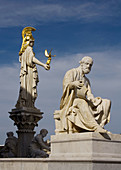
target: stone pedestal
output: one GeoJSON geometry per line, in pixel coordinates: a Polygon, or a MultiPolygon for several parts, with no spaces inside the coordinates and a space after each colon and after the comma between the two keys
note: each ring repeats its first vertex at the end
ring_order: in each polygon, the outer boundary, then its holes
{"type": "Polygon", "coordinates": [[[5,170],[37,170],[91,170],[120,170],[121,168],[121,135],[114,134],[108,135],[102,135],[98,133],[90,132],[91,133],[71,134],[64,134],[51,136],[51,153],[49,158],[20,158],[4,159],[0,159],[0,170],[4,169],[5,170]]]}
{"type": "Polygon", "coordinates": [[[14,121],[14,125],[16,125],[18,129],[17,133],[18,135],[18,151],[17,156],[20,157],[27,157],[28,153],[28,146],[29,146],[31,142],[35,132],[34,131],[35,126],[38,126],[37,122],[41,119],[42,119],[42,115],[43,113],[39,110],[35,108],[30,108],[22,107],[24,108],[16,109],[12,109],[12,110],[10,113],[9,111],[10,115],[9,117],[14,121]]]}
{"type": "Polygon", "coordinates": [[[64,160],[89,160],[102,160],[107,161],[105,160],[112,161],[116,160],[121,161],[121,135],[111,134],[110,135],[106,134],[101,135],[100,133],[91,132],[87,132],[85,133],[65,134],[63,134],[51,136],[51,153],[50,158],[64,160]]]}
{"type": "MultiPolygon", "coordinates": [[[[51,150],[50,159],[58,162],[58,169],[62,170],[62,164],[64,170],[69,170],[70,164],[69,166],[69,161],[73,168],[73,169],[80,170],[80,169],[85,170],[100,170],[104,169],[109,170],[107,169],[113,170],[117,170],[121,169],[121,135],[113,134],[108,135],[108,134],[101,134],[93,132],[85,132],[87,133],[67,134],[63,134],[51,136],[51,150]],[[60,164],[59,166],[59,162],[62,162],[60,164]]],[[[53,170],[56,170],[56,168],[53,168],[53,170]]]]}

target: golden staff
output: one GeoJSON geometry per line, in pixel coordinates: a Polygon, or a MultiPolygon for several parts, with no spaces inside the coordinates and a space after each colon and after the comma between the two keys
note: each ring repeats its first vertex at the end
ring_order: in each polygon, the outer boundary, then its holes
{"type": "Polygon", "coordinates": [[[52,48],[49,53],[49,55],[46,48],[45,52],[45,55],[48,59],[46,63],[49,67],[50,68],[51,57],[55,57],[57,55],[51,55],[52,48]]]}

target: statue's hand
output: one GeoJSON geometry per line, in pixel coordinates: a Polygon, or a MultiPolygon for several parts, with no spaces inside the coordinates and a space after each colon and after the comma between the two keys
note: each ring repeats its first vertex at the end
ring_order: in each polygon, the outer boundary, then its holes
{"type": "Polygon", "coordinates": [[[50,66],[46,64],[44,64],[43,67],[47,70],[51,69],[50,68],[50,66]]]}
{"type": "Polygon", "coordinates": [[[77,88],[80,89],[84,86],[84,84],[81,80],[79,81],[75,81],[70,83],[70,85],[69,85],[71,89],[77,88]]]}

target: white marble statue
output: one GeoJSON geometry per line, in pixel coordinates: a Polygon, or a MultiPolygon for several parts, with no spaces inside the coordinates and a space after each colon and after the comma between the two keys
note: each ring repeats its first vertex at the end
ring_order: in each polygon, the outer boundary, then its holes
{"type": "Polygon", "coordinates": [[[71,133],[87,131],[93,131],[103,133],[108,132],[104,129],[104,125],[108,123],[110,120],[110,110],[111,104],[110,100],[106,99],[102,99],[101,97],[94,97],[91,91],[89,79],[84,75],[89,73],[93,64],[93,61],[91,57],[85,56],[87,57],[83,57],[78,68],[74,68],[68,71],[65,75],[63,82],[63,93],[60,104],[60,110],[56,110],[54,114],[56,128],[55,132],[58,133],[71,133]]]}
{"type": "Polygon", "coordinates": [[[39,80],[38,79],[38,74],[36,66],[36,64],[41,66],[45,68],[47,71],[49,68],[49,66],[48,65],[41,62],[37,59],[36,60],[35,55],[33,51],[34,39],[32,35],[32,31],[35,31],[36,29],[32,27],[27,27],[23,29],[22,33],[23,41],[21,49],[19,53],[19,60],[21,64],[20,79],[20,89],[18,101],[17,100],[16,108],[25,107],[34,107],[34,103],[36,98],[37,98],[37,84],[39,80]]]}

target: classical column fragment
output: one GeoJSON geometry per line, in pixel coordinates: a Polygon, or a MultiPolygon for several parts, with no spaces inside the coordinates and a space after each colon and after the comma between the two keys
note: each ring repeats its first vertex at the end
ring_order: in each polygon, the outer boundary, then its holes
{"type": "Polygon", "coordinates": [[[24,108],[16,109],[12,109],[12,110],[10,113],[9,111],[10,115],[9,117],[14,121],[14,125],[16,125],[18,129],[17,131],[18,137],[18,152],[17,157],[27,157],[28,155],[28,148],[34,136],[35,132],[34,130],[35,126],[38,126],[38,124],[37,124],[40,119],[42,119],[42,114],[44,113],[39,111],[41,110],[33,108],[29,108],[23,107],[24,108]]]}

